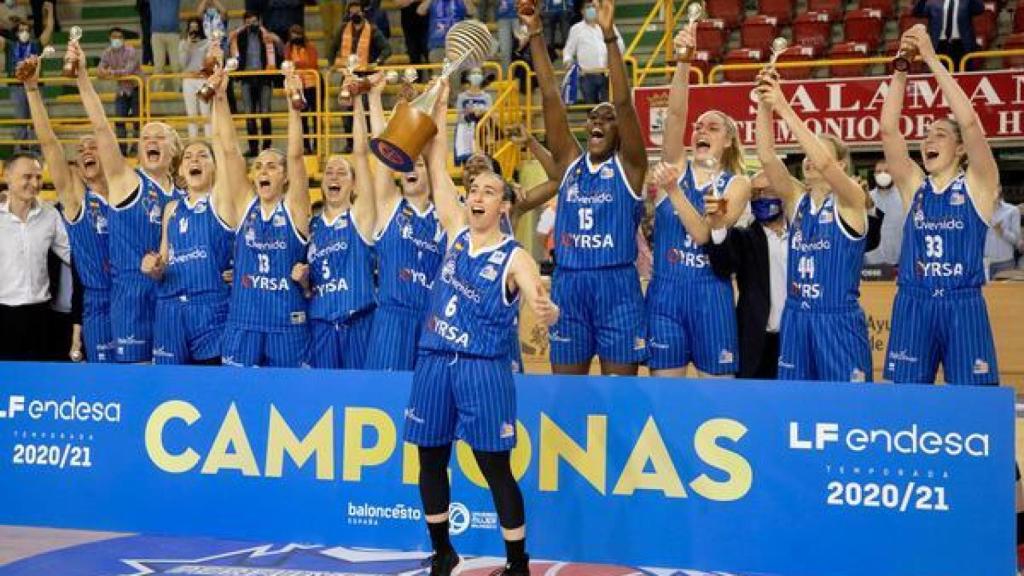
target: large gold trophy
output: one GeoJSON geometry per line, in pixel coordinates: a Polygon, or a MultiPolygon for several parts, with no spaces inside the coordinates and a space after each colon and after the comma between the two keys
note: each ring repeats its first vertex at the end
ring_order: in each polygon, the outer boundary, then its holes
{"type": "MultiPolygon", "coordinates": [[[[395,171],[409,172],[414,169],[416,159],[430,140],[437,134],[438,130],[431,117],[434,106],[440,93],[440,82],[435,82],[429,89],[411,102],[399,101],[384,132],[370,141],[370,148],[380,161],[395,171]]],[[[491,55],[494,49],[494,41],[485,24],[475,20],[464,20],[454,25],[447,34],[445,41],[445,61],[440,78],[447,78],[462,69],[478,65],[491,55]]]]}

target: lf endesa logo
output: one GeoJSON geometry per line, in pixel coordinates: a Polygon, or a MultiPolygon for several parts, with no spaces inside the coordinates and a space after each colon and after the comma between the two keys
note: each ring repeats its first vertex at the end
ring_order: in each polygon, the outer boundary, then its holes
{"type": "Polygon", "coordinates": [[[988,457],[990,453],[990,439],[988,434],[976,433],[944,432],[920,429],[915,423],[908,428],[896,430],[882,428],[868,429],[853,427],[845,428],[835,422],[820,422],[804,425],[798,422],[789,422],[789,448],[793,450],[813,451],[846,450],[855,453],[877,453],[907,455],[988,457]]]}
{"type": "MultiPolygon", "coordinates": [[[[244,422],[235,402],[225,412],[207,416],[189,402],[174,400],[158,405],[150,415],[145,427],[145,445],[148,457],[157,468],[172,474],[198,473],[209,475],[240,472],[243,476],[277,478],[290,474],[315,475],[316,480],[361,482],[364,473],[388,462],[394,457],[401,458],[401,482],[416,485],[419,471],[416,447],[399,441],[397,420],[380,408],[347,406],[336,416],[334,407],[327,408],[310,428],[297,432],[275,405],[268,405],[269,415],[244,422]],[[219,419],[216,434],[201,434],[192,426],[205,416],[219,419]],[[249,439],[258,438],[266,450],[257,455],[249,439]]],[[[649,416],[625,454],[608,454],[609,415],[586,414],[586,431],[582,443],[569,436],[549,414],[541,412],[539,430],[532,435],[520,422],[516,426],[518,443],[512,454],[513,473],[520,481],[531,464],[538,467],[537,482],[539,491],[559,491],[560,474],[577,474],[601,495],[632,496],[637,490],[660,491],[667,498],[698,497],[714,501],[737,501],[749,492],[753,479],[752,466],[739,450],[748,429],[740,422],[724,417],[701,422],[685,441],[692,444],[694,457],[670,452],[654,416],[649,416]]],[[[488,487],[467,444],[457,443],[456,461],[466,478],[483,489],[488,487]]]]}
{"type": "Polygon", "coordinates": [[[121,422],[121,403],[113,402],[108,403],[80,400],[75,396],[61,400],[47,399],[29,399],[21,395],[13,395],[8,397],[6,404],[0,401],[0,419],[14,419],[22,417],[26,417],[32,420],[46,420],[70,422],[121,422]]]}

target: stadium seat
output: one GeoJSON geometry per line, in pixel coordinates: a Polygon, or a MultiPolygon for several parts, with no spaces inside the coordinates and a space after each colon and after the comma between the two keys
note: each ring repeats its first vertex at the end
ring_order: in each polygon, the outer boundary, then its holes
{"type": "MultiPolygon", "coordinates": [[[[1015,33],[1007,36],[1003,44],[1002,48],[1007,50],[1018,49],[1024,49],[1024,33],[1015,33]]],[[[1024,69],[1024,56],[1007,56],[1003,58],[1003,65],[1005,68],[1024,69]]]]}
{"type": "MultiPolygon", "coordinates": [[[[729,51],[725,56],[724,63],[729,64],[754,63],[761,62],[764,56],[764,51],[758,49],[738,48],[729,51]]],[[[731,82],[752,82],[759,70],[754,69],[749,70],[726,70],[723,72],[725,80],[731,82]]]]}
{"type": "Polygon", "coordinates": [[[744,17],[744,11],[743,0],[707,0],[706,9],[709,17],[725,20],[726,25],[730,28],[737,27],[744,17]]]}
{"type": "Polygon", "coordinates": [[[860,0],[859,4],[859,8],[864,9],[873,9],[878,10],[882,13],[883,17],[887,19],[892,17],[895,11],[896,2],[893,0],[860,0]]]}
{"type": "Polygon", "coordinates": [[[1014,13],[1013,22],[1013,33],[1024,33],[1024,7],[1018,1],[1018,5],[1014,13]]]}
{"type": "MultiPolygon", "coordinates": [[[[814,59],[815,53],[814,49],[808,46],[791,46],[778,58],[777,62],[805,62],[814,59]]],[[[811,77],[812,71],[812,67],[801,67],[793,68],[786,67],[778,69],[779,74],[782,79],[787,80],[807,79],[811,77]]]]}
{"type": "Polygon", "coordinates": [[[899,21],[899,35],[901,36],[909,28],[917,24],[921,24],[927,26],[928,21],[927,18],[919,18],[912,15],[910,6],[900,14],[899,21]]]}
{"type": "MultiPolygon", "coordinates": [[[[833,46],[829,53],[829,59],[846,59],[863,58],[868,57],[868,45],[863,43],[851,42],[843,42],[833,46]]],[[[830,75],[834,77],[847,77],[864,76],[866,73],[866,64],[851,64],[849,65],[836,65],[830,66],[830,75]]]]}
{"type": "Polygon", "coordinates": [[[771,16],[757,15],[749,18],[743,23],[741,30],[741,47],[744,48],[767,51],[772,42],[776,38],[778,31],[778,19],[771,16]]]}
{"type": "Polygon", "coordinates": [[[985,11],[973,17],[972,22],[976,36],[983,49],[987,49],[996,37],[998,30],[996,6],[994,2],[985,3],[985,11]]]}
{"type": "MultiPolygon", "coordinates": [[[[713,59],[710,52],[706,50],[696,50],[690,64],[692,68],[697,68],[701,70],[704,78],[707,78],[710,69],[711,63],[713,60],[717,61],[720,56],[720,52],[716,53],[713,59]]],[[[691,82],[693,82],[694,78],[691,78],[691,82]]]]}
{"type": "Polygon", "coordinates": [[[877,47],[881,41],[884,21],[881,11],[874,9],[856,9],[846,13],[844,25],[844,40],[848,42],[857,42],[864,43],[871,47],[877,47]]]}
{"type": "Polygon", "coordinates": [[[701,50],[705,50],[710,54],[717,56],[721,55],[726,41],[726,22],[722,19],[715,18],[702,21],[698,24],[696,36],[696,44],[701,50]]]}
{"type": "Polygon", "coordinates": [[[795,4],[795,0],[760,0],[759,5],[758,14],[764,16],[776,17],[778,26],[785,26],[792,22],[792,18],[795,4]]]}
{"type": "Polygon", "coordinates": [[[831,18],[827,12],[810,12],[798,15],[793,24],[793,39],[796,44],[813,48],[815,55],[820,54],[829,43],[831,36],[831,18]]]}
{"type": "Polygon", "coordinates": [[[845,0],[808,0],[807,8],[808,12],[825,12],[833,19],[837,18],[842,15],[846,8],[845,4],[846,4],[845,0]]]}

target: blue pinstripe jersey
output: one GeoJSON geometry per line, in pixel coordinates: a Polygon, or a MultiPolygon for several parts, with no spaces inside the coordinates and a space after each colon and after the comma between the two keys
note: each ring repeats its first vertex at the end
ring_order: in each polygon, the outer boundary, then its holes
{"type": "Polygon", "coordinates": [[[161,186],[141,169],[135,169],[140,179],[140,185],[127,205],[122,208],[112,207],[110,211],[109,226],[109,249],[113,274],[141,275],[140,267],[143,256],[149,252],[159,251],[162,228],[163,208],[170,200],[181,197],[181,192],[176,188],[169,192],[163,190],[161,186]]]}
{"type": "Polygon", "coordinates": [[[309,310],[311,318],[328,321],[343,321],[353,314],[373,305],[375,298],[373,248],[359,233],[352,211],[345,211],[337,216],[333,222],[328,222],[323,214],[313,219],[311,223],[311,239],[306,253],[310,269],[309,277],[313,295],[309,310]]]}
{"type": "Polygon", "coordinates": [[[419,311],[426,311],[433,282],[441,263],[446,240],[445,232],[439,221],[432,204],[422,215],[403,197],[396,205],[388,224],[382,229],[376,240],[380,280],[379,299],[381,305],[404,307],[419,311]]]}
{"type": "Polygon", "coordinates": [[[790,225],[790,244],[788,260],[789,301],[798,303],[807,309],[841,307],[858,303],[860,274],[862,268],[865,238],[852,238],[839,222],[838,208],[834,194],[828,195],[817,212],[813,208],[810,194],[805,194],[800,199],[793,221],[790,225]]]}
{"type": "Polygon", "coordinates": [[[986,283],[983,258],[987,224],[978,213],[967,187],[966,175],[961,173],[942,191],[937,190],[929,177],[914,196],[904,229],[898,280],[898,285],[915,286],[929,289],[942,288],[954,289],[979,287],[986,283]]]}
{"type": "Polygon", "coordinates": [[[595,269],[633,264],[637,258],[636,232],[644,212],[642,198],[631,189],[617,155],[596,166],[590,165],[589,154],[584,154],[569,167],[559,188],[555,227],[555,260],[558,266],[571,269],[595,269]]]}
{"type": "Polygon", "coordinates": [[[291,280],[291,272],[295,264],[304,260],[307,242],[296,228],[283,200],[278,203],[268,219],[263,218],[259,198],[253,198],[235,237],[235,265],[231,304],[228,322],[245,328],[267,332],[306,324],[307,305],[300,286],[291,280]]]}
{"type": "MultiPolygon", "coordinates": [[[[669,198],[663,197],[659,202],[655,211],[654,240],[654,262],[653,273],[655,277],[672,280],[719,280],[710,267],[710,259],[704,246],[696,244],[683,225],[669,198]]],[[[719,198],[723,196],[733,177],[732,172],[722,172],[716,179],[713,186],[709,183],[700,189],[696,187],[692,166],[688,163],[686,170],[679,180],[679,186],[689,201],[699,213],[704,214],[704,196],[710,189],[719,198]]]]}
{"type": "Polygon", "coordinates": [[[109,231],[108,226],[110,210],[106,198],[93,192],[87,188],[84,196],[81,210],[74,220],[65,219],[65,225],[69,238],[77,270],[83,287],[94,290],[109,290],[111,285],[111,265],[109,251],[109,231]]]}
{"type": "Polygon", "coordinates": [[[427,318],[419,345],[421,349],[461,353],[473,356],[496,358],[509,356],[510,334],[518,313],[518,293],[510,298],[506,288],[507,273],[513,254],[519,246],[513,237],[506,235],[501,242],[476,254],[471,251],[469,229],[464,229],[457,236],[445,255],[443,265],[432,290],[427,318]]]}
{"type": "Polygon", "coordinates": [[[229,289],[221,274],[232,267],[235,233],[216,213],[208,195],[197,200],[195,205],[190,205],[187,198],[180,199],[167,224],[167,239],[168,245],[167,266],[159,291],[160,297],[207,294],[219,294],[227,298],[229,289]]]}

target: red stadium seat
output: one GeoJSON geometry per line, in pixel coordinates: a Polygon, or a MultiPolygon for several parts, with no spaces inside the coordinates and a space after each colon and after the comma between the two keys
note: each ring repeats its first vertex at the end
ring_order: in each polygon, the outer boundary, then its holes
{"type": "MultiPolygon", "coordinates": [[[[706,50],[696,50],[694,56],[690,64],[692,68],[697,68],[701,70],[704,78],[707,78],[712,60],[717,60],[720,54],[721,53],[716,53],[714,58],[712,58],[711,53],[706,50]]],[[[691,77],[691,83],[695,79],[691,77]]]]}
{"type": "MultiPolygon", "coordinates": [[[[778,58],[777,62],[803,62],[812,60],[815,56],[815,52],[813,48],[808,46],[791,46],[778,58]]],[[[788,80],[805,79],[810,78],[812,71],[812,67],[800,67],[794,68],[784,67],[778,69],[779,74],[782,79],[788,80]]]]}
{"type": "Polygon", "coordinates": [[[705,50],[710,54],[717,56],[721,54],[726,41],[726,23],[724,20],[715,18],[702,21],[698,24],[696,36],[696,44],[701,50],[705,50]]]}
{"type": "Polygon", "coordinates": [[[746,48],[767,51],[771,43],[776,37],[778,33],[778,19],[774,17],[761,15],[749,17],[743,24],[741,30],[741,47],[746,48]]]}
{"type": "Polygon", "coordinates": [[[860,0],[859,4],[859,8],[864,9],[873,9],[878,10],[882,13],[883,17],[887,19],[892,17],[895,11],[896,0],[860,0]]]}
{"type": "Polygon", "coordinates": [[[844,39],[848,42],[859,42],[867,44],[871,47],[878,46],[881,41],[884,21],[881,11],[873,9],[856,9],[848,12],[845,17],[844,32],[844,39]]]}
{"type": "Polygon", "coordinates": [[[899,33],[901,36],[908,29],[917,24],[922,24],[926,26],[928,22],[927,18],[919,18],[912,15],[911,8],[907,8],[904,12],[901,13],[899,20],[899,33]]]}
{"type": "Polygon", "coordinates": [[[808,12],[824,12],[834,19],[842,15],[846,8],[845,4],[846,4],[845,0],[808,0],[807,8],[808,12]]]}
{"type": "Polygon", "coordinates": [[[973,17],[972,22],[975,33],[978,40],[983,49],[989,46],[996,37],[998,31],[996,7],[995,3],[986,3],[986,7],[985,11],[973,17]]]}
{"type": "MultiPolygon", "coordinates": [[[[886,42],[884,53],[890,57],[895,57],[898,52],[900,43],[899,39],[894,39],[886,42]]],[[[919,60],[912,63],[910,73],[913,74],[919,74],[927,72],[929,68],[921,61],[919,60]]],[[[891,75],[893,71],[891,63],[886,66],[886,73],[891,75]]]]}
{"type": "Polygon", "coordinates": [[[1013,25],[1013,33],[1024,33],[1024,7],[1018,1],[1018,6],[1014,12],[1013,25]]]}
{"type": "Polygon", "coordinates": [[[794,0],[759,0],[758,14],[764,16],[776,17],[778,25],[783,26],[788,25],[792,20],[795,2],[794,0]]]}
{"type": "Polygon", "coordinates": [[[744,11],[743,0],[707,0],[706,9],[709,17],[724,20],[729,28],[737,27],[744,17],[744,11]]]}
{"type": "MultiPolygon", "coordinates": [[[[829,59],[846,59],[863,58],[868,57],[868,45],[863,43],[851,42],[845,42],[834,45],[829,53],[829,59]]],[[[830,74],[834,77],[846,77],[865,76],[866,64],[852,64],[850,65],[834,65],[830,67],[830,74]]]]}
{"type": "MultiPolygon", "coordinates": [[[[1018,33],[1007,36],[1003,44],[1002,48],[1007,50],[1016,49],[1024,49],[1024,33],[1018,33]]],[[[1005,68],[1020,69],[1024,69],[1024,56],[1007,56],[1003,58],[1003,65],[1005,68]]]]}
{"type": "MultiPolygon", "coordinates": [[[[725,56],[724,63],[729,64],[752,63],[761,62],[764,56],[764,51],[756,49],[738,48],[729,51],[725,56]]],[[[731,82],[752,82],[759,70],[753,69],[751,70],[727,70],[723,72],[725,80],[731,82]]]]}
{"type": "Polygon", "coordinates": [[[793,25],[793,39],[796,44],[812,47],[815,51],[815,55],[820,54],[829,43],[831,36],[831,17],[826,12],[811,12],[798,15],[793,25]]]}

